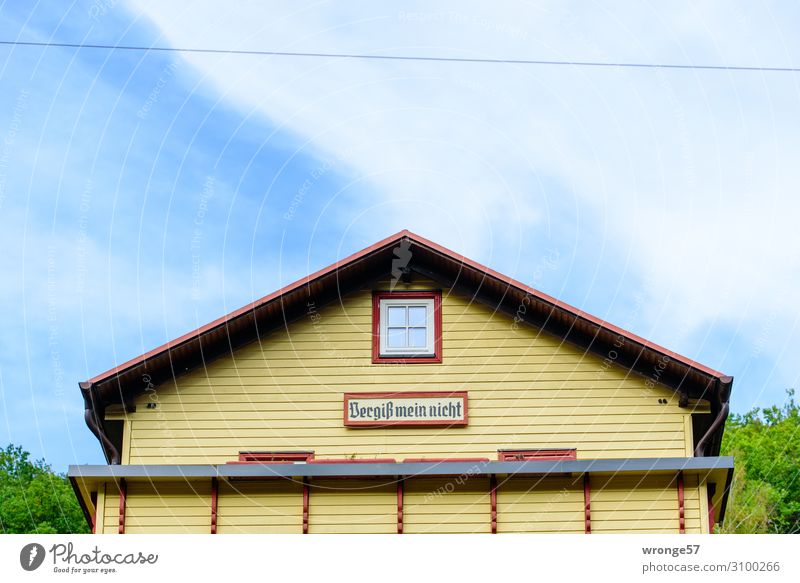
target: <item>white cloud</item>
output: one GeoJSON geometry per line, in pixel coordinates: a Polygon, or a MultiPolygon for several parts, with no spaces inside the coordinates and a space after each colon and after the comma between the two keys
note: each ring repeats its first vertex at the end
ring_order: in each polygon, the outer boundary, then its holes
{"type": "MultiPolygon", "coordinates": [[[[800,204],[794,194],[799,183],[798,76],[777,74],[376,61],[183,54],[201,76],[227,100],[267,117],[279,128],[293,133],[321,158],[343,156],[357,193],[368,192],[350,215],[319,218],[338,221],[342,230],[370,232],[376,237],[405,226],[504,270],[517,270],[527,247],[552,237],[547,230],[569,220],[604,248],[603,260],[627,261],[621,273],[647,282],[648,300],[639,330],[677,349],[702,349],[686,340],[720,324],[754,331],[770,309],[779,311],[788,326],[794,324],[800,267],[795,223],[800,204]]],[[[250,3],[222,11],[218,2],[202,1],[187,5],[135,0],[131,9],[150,18],[164,36],[159,45],[314,52],[443,55],[470,57],[797,66],[800,44],[770,5],[715,3],[668,5],[524,3],[502,11],[492,4],[458,2],[432,11],[422,4],[397,8],[372,3],[342,4],[250,3]]],[[[798,344],[797,335],[773,334],[774,342],[798,344]]]]}

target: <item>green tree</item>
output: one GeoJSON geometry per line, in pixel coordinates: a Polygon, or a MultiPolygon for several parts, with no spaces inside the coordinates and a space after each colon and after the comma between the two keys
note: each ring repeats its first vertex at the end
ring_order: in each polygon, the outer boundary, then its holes
{"type": "Polygon", "coordinates": [[[54,473],[44,460],[31,461],[28,453],[18,446],[11,444],[4,449],[0,449],[0,532],[9,534],[14,533],[31,533],[44,534],[67,533],[85,533],[89,530],[74,493],[66,477],[62,474],[54,473]]]}
{"type": "Polygon", "coordinates": [[[727,422],[721,449],[722,455],[735,455],[737,465],[734,476],[725,523],[720,531],[728,533],[800,533],[800,409],[794,401],[794,391],[789,389],[787,401],[782,407],[774,406],[763,410],[755,409],[743,415],[731,415],[727,422]]]}

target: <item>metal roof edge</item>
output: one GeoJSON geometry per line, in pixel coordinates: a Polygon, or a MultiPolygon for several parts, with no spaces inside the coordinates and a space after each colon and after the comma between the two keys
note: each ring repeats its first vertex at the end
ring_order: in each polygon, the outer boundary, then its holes
{"type": "Polygon", "coordinates": [[[734,465],[733,456],[718,457],[662,458],[641,458],[541,461],[473,461],[370,463],[310,463],[190,465],[71,465],[67,473],[70,478],[110,479],[127,478],[209,478],[213,477],[233,479],[240,478],[260,478],[402,476],[488,475],[492,474],[519,475],[575,474],[582,473],[628,473],[686,471],[732,470],[734,465]]]}

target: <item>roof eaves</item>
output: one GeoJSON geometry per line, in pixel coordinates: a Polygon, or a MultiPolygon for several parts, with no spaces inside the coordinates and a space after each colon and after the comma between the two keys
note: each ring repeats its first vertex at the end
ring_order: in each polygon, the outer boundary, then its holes
{"type": "Polygon", "coordinates": [[[554,307],[593,324],[612,333],[621,335],[627,339],[645,348],[662,354],[685,365],[708,375],[718,378],[726,377],[725,374],[643,338],[629,331],[596,317],[573,306],[557,299],[466,257],[422,237],[406,231],[409,237],[415,241],[429,247],[442,254],[458,261],[476,270],[481,271],[506,284],[517,288],[554,307]]]}
{"type": "Polygon", "coordinates": [[[91,378],[87,383],[96,384],[103,382],[165,352],[176,348],[209,332],[227,324],[239,317],[251,312],[262,306],[304,286],[315,280],[363,258],[372,253],[406,237],[415,238],[409,231],[403,230],[328,266],[302,278],[236,310],[151,350],[91,378]]]}

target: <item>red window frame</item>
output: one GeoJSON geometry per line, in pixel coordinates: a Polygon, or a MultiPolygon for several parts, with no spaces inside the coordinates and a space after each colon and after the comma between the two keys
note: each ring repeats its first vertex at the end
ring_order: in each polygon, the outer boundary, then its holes
{"type": "Polygon", "coordinates": [[[374,291],[372,301],[372,363],[409,364],[442,363],[442,321],[441,308],[442,294],[440,289],[430,291],[403,291],[399,292],[381,291],[374,291]],[[384,299],[408,299],[412,300],[425,299],[432,299],[434,308],[433,319],[434,352],[433,356],[380,356],[380,302],[384,299]]]}
{"type": "Polygon", "coordinates": [[[576,460],[576,449],[530,449],[508,450],[498,450],[498,457],[499,461],[545,461],[576,460]]]}

